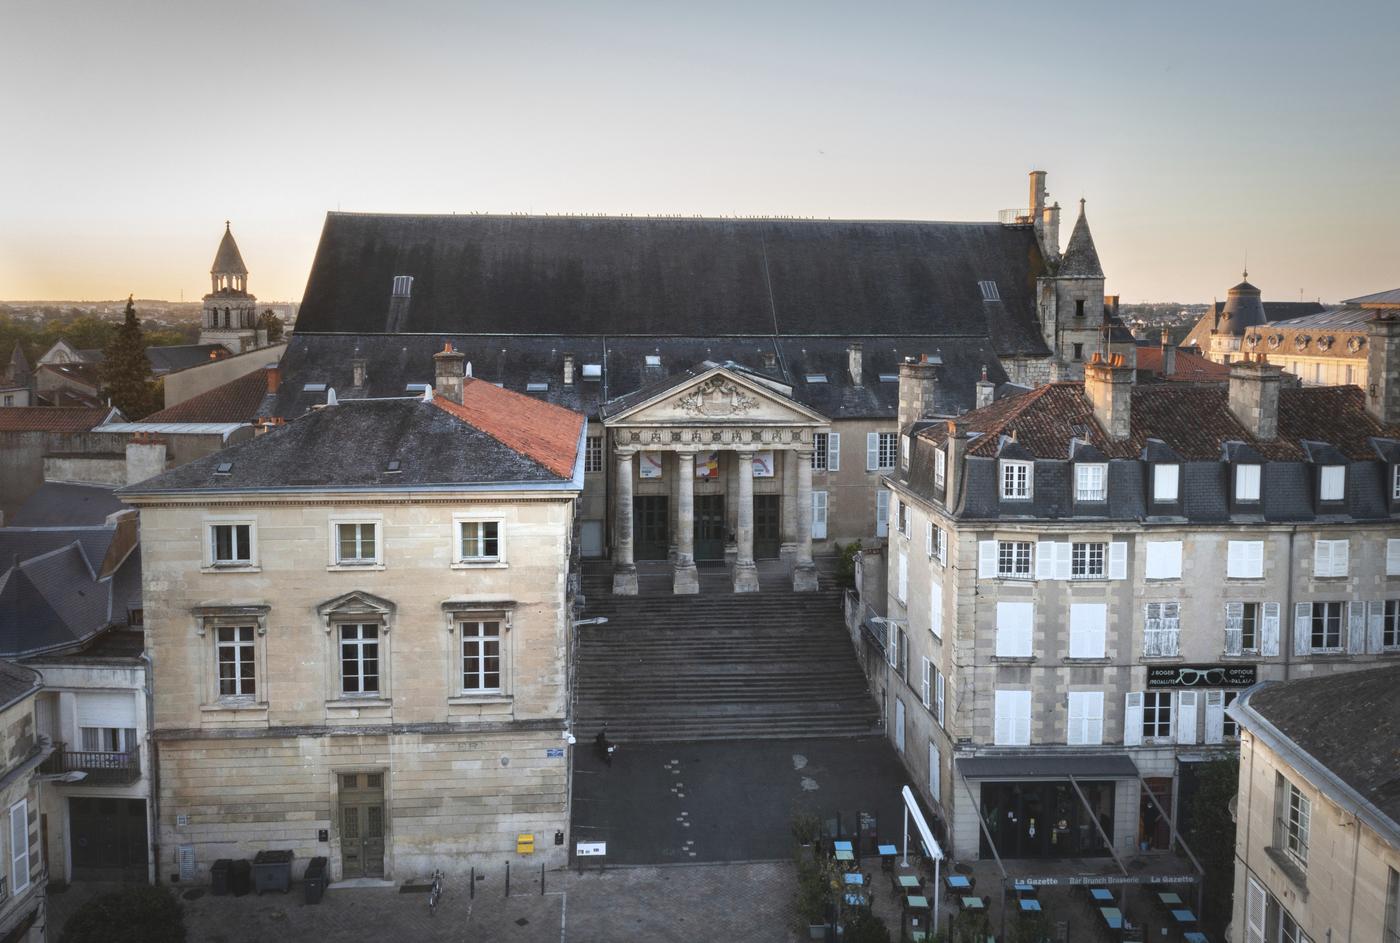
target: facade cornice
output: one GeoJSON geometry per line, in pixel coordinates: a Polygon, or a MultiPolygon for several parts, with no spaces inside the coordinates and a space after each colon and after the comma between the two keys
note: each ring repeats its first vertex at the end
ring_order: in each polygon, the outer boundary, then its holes
{"type": "Polygon", "coordinates": [[[463,505],[505,505],[551,503],[572,503],[577,497],[571,490],[537,494],[483,493],[479,492],[444,493],[365,493],[343,492],[315,494],[285,492],[268,494],[260,493],[217,494],[208,492],[161,495],[134,495],[123,497],[127,502],[144,508],[161,509],[188,507],[300,507],[384,505],[388,506],[463,505]]]}
{"type": "Polygon", "coordinates": [[[381,736],[404,735],[478,736],[484,734],[507,734],[529,732],[557,732],[561,734],[568,728],[565,717],[520,720],[467,723],[437,722],[354,725],[305,725],[262,727],[193,728],[158,728],[152,732],[153,738],[163,743],[185,741],[290,739],[304,737],[381,736]]]}

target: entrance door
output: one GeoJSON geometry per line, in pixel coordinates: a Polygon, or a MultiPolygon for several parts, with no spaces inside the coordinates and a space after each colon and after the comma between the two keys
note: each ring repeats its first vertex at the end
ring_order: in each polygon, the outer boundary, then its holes
{"type": "Polygon", "coordinates": [[[68,800],[71,840],[72,880],[146,882],[148,878],[146,802],[142,799],[92,798],[73,797],[68,800]]]}
{"type": "Polygon", "coordinates": [[[639,496],[634,499],[634,557],[638,560],[666,560],[669,554],[668,510],[669,500],[667,496],[639,496]]]}
{"type": "Polygon", "coordinates": [[[384,852],[385,848],[383,778],[381,773],[348,773],[339,775],[340,821],[341,830],[342,872],[344,878],[379,878],[384,876],[384,852]]]}
{"type": "Polygon", "coordinates": [[[694,553],[697,561],[724,560],[725,527],[723,495],[695,495],[694,500],[694,553]]]}
{"type": "Polygon", "coordinates": [[[780,495],[771,494],[753,496],[754,514],[754,554],[756,559],[772,559],[779,557],[780,545],[780,495]]]}

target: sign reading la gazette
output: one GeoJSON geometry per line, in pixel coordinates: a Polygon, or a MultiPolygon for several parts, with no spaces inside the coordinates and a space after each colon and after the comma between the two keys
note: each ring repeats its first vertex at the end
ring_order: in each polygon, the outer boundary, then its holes
{"type": "Polygon", "coordinates": [[[1243,688],[1253,686],[1257,681],[1257,666],[1252,664],[1218,664],[1214,665],[1161,665],[1148,667],[1147,684],[1149,688],[1243,688]]]}

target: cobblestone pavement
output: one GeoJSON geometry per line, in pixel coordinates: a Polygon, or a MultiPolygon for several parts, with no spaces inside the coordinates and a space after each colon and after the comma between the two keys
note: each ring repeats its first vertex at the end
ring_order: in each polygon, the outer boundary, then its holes
{"type": "MultiPolygon", "coordinates": [[[[337,943],[382,943],[405,940],[417,943],[546,941],[564,943],[739,941],[786,943],[795,939],[790,928],[794,877],[790,863],[768,863],[631,868],[549,875],[546,895],[517,885],[507,900],[500,887],[479,886],[475,899],[449,882],[436,915],[429,915],[425,893],[400,893],[397,888],[337,888],[329,890],[320,905],[304,905],[299,884],[289,895],[214,897],[206,892],[184,902],[190,943],[279,943],[328,940],[337,943]]],[[[57,942],[68,914],[106,886],[81,885],[50,899],[49,938],[57,942]]]]}

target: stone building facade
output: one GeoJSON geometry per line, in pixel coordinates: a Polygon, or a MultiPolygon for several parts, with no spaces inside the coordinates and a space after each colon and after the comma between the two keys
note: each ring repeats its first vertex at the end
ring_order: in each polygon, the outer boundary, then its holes
{"type": "Polygon", "coordinates": [[[1393,721],[1394,693],[1400,681],[1400,666],[1393,665],[1343,677],[1324,676],[1250,688],[1228,711],[1240,728],[1240,786],[1236,807],[1236,860],[1234,889],[1233,938],[1244,943],[1269,943],[1273,941],[1400,940],[1400,802],[1394,789],[1395,755],[1400,749],[1400,736],[1393,721]]]}
{"type": "MultiPolygon", "coordinates": [[[[956,857],[1011,857],[1122,856],[1137,848],[1166,848],[1196,761],[1232,746],[1236,734],[1224,708],[1256,680],[1304,677],[1380,664],[1400,655],[1400,573],[1400,413],[1355,389],[1279,390],[1279,370],[1259,361],[1235,365],[1228,388],[1166,384],[1134,387],[1132,368],[1116,359],[1090,363],[1084,383],[1058,383],[1005,398],[950,422],[904,414],[901,465],[891,476],[887,596],[878,629],[889,733],[933,810],[945,820],[956,857]]],[[[1384,322],[1371,332],[1386,357],[1397,356],[1384,322]]],[[[918,364],[908,364],[903,384],[918,385],[918,364]]]]}
{"type": "Polygon", "coordinates": [[[161,773],[159,830],[163,871],[199,879],[219,857],[246,858],[265,848],[292,849],[302,866],[312,856],[329,857],[332,877],[420,878],[438,867],[453,873],[515,855],[525,836],[534,842],[530,860],[564,863],[569,794],[570,561],[576,553],[575,505],[583,480],[584,417],[463,376],[460,353],[440,353],[438,397],[370,400],[333,405],[124,491],[142,513],[148,649],[157,669],[153,716],[161,773]]]}
{"type": "Polygon", "coordinates": [[[3,818],[3,833],[0,842],[6,856],[0,870],[0,937],[20,943],[41,943],[45,940],[47,877],[41,843],[42,829],[40,811],[43,788],[38,769],[52,747],[37,735],[34,713],[35,697],[41,687],[37,674],[12,662],[0,662],[0,752],[0,814],[3,818]]]}

